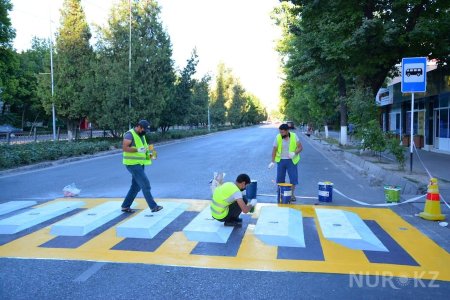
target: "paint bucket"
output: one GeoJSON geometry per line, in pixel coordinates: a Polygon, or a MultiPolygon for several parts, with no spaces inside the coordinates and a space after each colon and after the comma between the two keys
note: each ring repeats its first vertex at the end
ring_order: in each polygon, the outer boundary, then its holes
{"type": "Polygon", "coordinates": [[[257,197],[257,182],[256,180],[252,180],[250,184],[247,185],[246,190],[246,195],[247,199],[251,200],[252,199],[256,199],[257,197]]]}
{"type": "Polygon", "coordinates": [[[277,197],[279,205],[280,204],[289,204],[291,200],[292,196],[292,186],[294,185],[287,183],[279,183],[278,186],[278,197],[277,197]]]}
{"type": "Polygon", "coordinates": [[[318,185],[318,198],[320,202],[332,202],[333,187],[333,183],[328,181],[324,181],[326,182],[319,182],[318,185]]]}
{"type": "Polygon", "coordinates": [[[401,187],[397,186],[384,186],[385,198],[387,203],[394,203],[392,202],[398,203],[400,200],[400,195],[401,187]]]}

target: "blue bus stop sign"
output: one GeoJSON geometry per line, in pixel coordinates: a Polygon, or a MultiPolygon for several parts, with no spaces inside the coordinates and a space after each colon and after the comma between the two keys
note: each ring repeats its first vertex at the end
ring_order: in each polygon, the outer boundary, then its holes
{"type": "Polygon", "coordinates": [[[427,57],[417,57],[413,58],[402,58],[402,73],[401,92],[403,93],[426,92],[426,77],[427,57]]]}

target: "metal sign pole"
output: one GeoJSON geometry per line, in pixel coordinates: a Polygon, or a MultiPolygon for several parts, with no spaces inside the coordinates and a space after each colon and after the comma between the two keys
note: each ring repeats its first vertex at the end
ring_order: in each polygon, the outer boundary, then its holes
{"type": "Polygon", "coordinates": [[[411,113],[410,138],[410,171],[412,174],[413,160],[413,142],[414,144],[413,137],[413,133],[414,115],[414,93],[412,93],[411,108],[411,113]]]}

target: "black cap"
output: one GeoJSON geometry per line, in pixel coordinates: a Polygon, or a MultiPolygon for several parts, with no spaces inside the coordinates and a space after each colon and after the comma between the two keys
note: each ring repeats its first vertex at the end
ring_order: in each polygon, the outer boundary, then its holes
{"type": "Polygon", "coordinates": [[[279,126],[279,130],[289,130],[289,126],[286,124],[282,124],[279,126]]]}
{"type": "Polygon", "coordinates": [[[150,123],[146,120],[140,120],[138,123],[138,125],[145,129],[150,129],[150,123]]]}

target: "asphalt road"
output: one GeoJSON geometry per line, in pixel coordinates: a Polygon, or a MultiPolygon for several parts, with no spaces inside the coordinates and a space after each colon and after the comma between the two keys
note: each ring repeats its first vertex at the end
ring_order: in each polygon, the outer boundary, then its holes
{"type": "MultiPolygon", "coordinates": [[[[270,126],[261,126],[217,133],[157,146],[158,159],[146,170],[151,182],[153,195],[157,198],[182,198],[209,199],[210,195],[209,183],[215,171],[227,173],[225,180],[233,181],[239,173],[247,173],[253,179],[258,181],[258,193],[274,195],[276,191],[276,168],[269,170],[267,167],[271,159],[272,144],[278,129],[270,126]]],[[[30,200],[47,201],[62,196],[63,187],[73,182],[81,190],[80,197],[124,197],[130,185],[130,175],[121,163],[121,154],[117,154],[93,159],[80,161],[43,169],[2,176],[0,180],[0,202],[15,200],[30,200]]],[[[363,201],[380,202],[384,200],[383,190],[378,187],[370,187],[367,181],[342,162],[336,162],[328,158],[304,136],[300,135],[304,148],[299,168],[299,186],[295,194],[301,196],[312,197],[317,195],[317,182],[327,180],[333,182],[337,188],[351,197],[364,197],[363,201]]],[[[262,202],[275,202],[275,197],[259,197],[262,202]]],[[[352,204],[352,202],[341,199],[340,204],[352,204]]],[[[311,200],[303,199],[308,204],[311,200]]]]}
{"type": "MultiPolygon", "coordinates": [[[[190,298],[243,299],[264,299],[283,298],[287,299],[324,298],[376,299],[388,296],[399,298],[443,298],[450,290],[449,282],[435,282],[439,287],[435,288],[411,286],[395,288],[368,280],[361,286],[351,286],[351,278],[347,275],[322,274],[317,273],[267,272],[206,269],[134,264],[124,264],[75,261],[0,259],[0,299],[157,299],[190,298]]],[[[152,186],[152,192],[156,198],[181,198],[208,199],[210,195],[209,183],[214,171],[225,172],[227,181],[233,181],[240,172],[248,173],[252,179],[258,180],[258,194],[276,194],[275,183],[276,169],[266,169],[270,161],[272,144],[278,129],[270,126],[262,126],[223,132],[157,146],[158,158],[147,170],[152,186]]],[[[0,176],[0,203],[15,200],[30,200],[46,201],[62,196],[62,187],[73,182],[81,189],[80,197],[124,197],[129,187],[130,176],[122,165],[120,154],[64,164],[48,168],[0,176]]],[[[382,187],[371,187],[366,180],[344,164],[330,159],[304,136],[301,137],[304,148],[299,168],[300,180],[297,196],[313,197],[317,195],[317,182],[325,180],[331,181],[343,192],[349,196],[366,202],[381,203],[385,200],[382,187]]],[[[354,205],[351,201],[335,195],[333,205],[354,205]]],[[[275,202],[275,197],[265,196],[258,199],[263,202],[275,202]]],[[[300,198],[298,202],[310,204],[318,200],[300,198]]]]}

